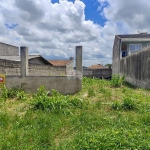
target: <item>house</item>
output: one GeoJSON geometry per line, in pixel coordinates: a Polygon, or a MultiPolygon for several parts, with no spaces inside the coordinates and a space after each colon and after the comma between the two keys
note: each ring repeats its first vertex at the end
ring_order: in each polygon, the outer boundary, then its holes
{"type": "Polygon", "coordinates": [[[150,46],[150,34],[149,34],[145,32],[137,34],[116,35],[115,38],[113,48],[113,59],[112,74],[119,74],[120,72],[120,60],[133,54],[141,50],[146,47],[150,46]]]}
{"type": "Polygon", "coordinates": [[[94,69],[92,70],[98,69],[102,69],[106,68],[106,67],[100,64],[95,64],[97,65],[93,65],[87,68],[90,69],[94,69]]]}
{"type": "MultiPolygon", "coordinates": [[[[73,59],[71,56],[70,60],[64,60],[58,61],[53,60],[50,62],[40,55],[28,55],[29,70],[28,75],[37,76],[62,76],[66,75],[69,71],[73,70],[73,59]]],[[[0,73],[8,75],[20,75],[20,58],[21,60],[19,53],[19,47],[7,44],[0,42],[0,73]]]]}
{"type": "Polygon", "coordinates": [[[7,44],[0,42],[0,56],[19,56],[19,47],[7,44]]]}
{"type": "Polygon", "coordinates": [[[83,76],[89,77],[104,78],[110,78],[112,73],[112,69],[109,68],[100,64],[95,64],[97,65],[93,65],[85,69],[83,69],[83,76]]]}
{"type": "Polygon", "coordinates": [[[65,74],[69,73],[68,72],[73,70],[74,62],[73,61],[73,57],[69,57],[71,58],[68,60],[49,60],[47,61],[53,65],[53,66],[57,67],[61,67],[65,69],[65,74]]]}

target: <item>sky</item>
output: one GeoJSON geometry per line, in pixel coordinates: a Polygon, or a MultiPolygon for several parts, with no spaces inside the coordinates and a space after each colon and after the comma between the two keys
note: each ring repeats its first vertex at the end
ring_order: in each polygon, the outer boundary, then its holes
{"type": "Polygon", "coordinates": [[[29,47],[29,54],[39,54],[48,59],[56,60],[63,59],[69,59],[69,57],[75,57],[75,46],[83,46],[83,66],[89,66],[97,64],[104,64],[112,63],[112,51],[115,35],[120,34],[137,34],[138,31],[143,32],[150,32],[149,24],[150,20],[150,15],[149,11],[150,7],[150,3],[146,0],[136,0],[136,4],[134,0],[0,0],[0,42],[11,44],[17,46],[25,46],[29,47]]]}

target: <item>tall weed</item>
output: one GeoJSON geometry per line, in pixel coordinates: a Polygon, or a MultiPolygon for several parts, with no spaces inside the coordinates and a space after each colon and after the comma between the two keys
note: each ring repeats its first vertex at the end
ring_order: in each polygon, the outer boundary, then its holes
{"type": "Polygon", "coordinates": [[[46,91],[44,87],[45,86],[41,86],[37,91],[37,93],[33,96],[33,100],[32,100],[31,104],[35,110],[36,109],[46,110],[50,112],[57,112],[64,109],[64,108],[77,107],[81,108],[82,106],[82,100],[76,97],[77,98],[70,98],[72,97],[68,95],[66,96],[62,95],[58,92],[56,90],[52,90],[52,95],[50,96],[48,96],[49,91],[46,91]]]}
{"type": "Polygon", "coordinates": [[[124,83],[125,79],[124,81],[125,78],[120,76],[117,74],[118,75],[113,75],[111,81],[111,86],[114,87],[121,87],[124,83]]]}

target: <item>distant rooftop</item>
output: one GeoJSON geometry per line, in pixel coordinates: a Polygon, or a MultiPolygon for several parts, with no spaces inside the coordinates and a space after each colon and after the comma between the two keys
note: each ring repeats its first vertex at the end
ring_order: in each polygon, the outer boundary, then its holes
{"type": "Polygon", "coordinates": [[[54,66],[65,66],[73,60],[47,60],[54,66]]]}
{"type": "Polygon", "coordinates": [[[90,69],[101,69],[106,68],[106,67],[100,64],[96,64],[98,65],[93,65],[87,68],[90,69]]]}

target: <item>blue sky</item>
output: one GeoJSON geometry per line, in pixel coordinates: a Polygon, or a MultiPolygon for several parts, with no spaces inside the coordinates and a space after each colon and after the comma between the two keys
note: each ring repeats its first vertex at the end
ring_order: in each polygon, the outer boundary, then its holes
{"type": "MultiPolygon", "coordinates": [[[[106,18],[101,15],[103,8],[108,6],[108,4],[106,1],[103,7],[102,6],[101,10],[98,10],[98,9],[100,5],[100,3],[96,0],[80,0],[86,5],[85,10],[85,19],[87,20],[91,20],[96,24],[100,24],[98,25],[104,26],[104,25],[107,20],[106,18]]],[[[57,3],[60,1],[58,0],[52,0],[52,3],[57,3]]],[[[73,2],[75,1],[73,0],[67,0],[73,2]]]]}

